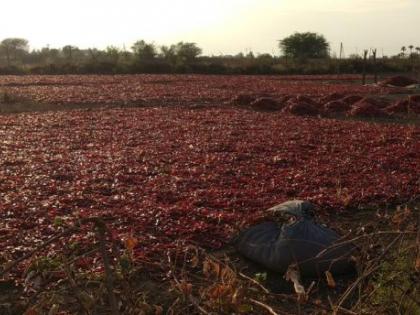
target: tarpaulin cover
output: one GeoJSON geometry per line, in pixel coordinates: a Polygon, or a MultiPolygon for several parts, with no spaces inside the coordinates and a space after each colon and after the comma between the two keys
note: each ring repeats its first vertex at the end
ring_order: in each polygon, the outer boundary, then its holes
{"type": "Polygon", "coordinates": [[[344,274],[352,271],[354,267],[349,257],[355,252],[355,248],[353,244],[333,245],[340,237],[336,232],[322,225],[316,223],[310,213],[313,208],[311,204],[305,201],[291,201],[269,209],[271,211],[290,215],[295,217],[297,221],[287,224],[280,225],[275,222],[267,222],[251,227],[243,232],[236,240],[236,246],[238,251],[247,258],[271,270],[284,273],[291,264],[297,263],[302,275],[310,276],[323,275],[328,270],[334,274],[344,274]]]}

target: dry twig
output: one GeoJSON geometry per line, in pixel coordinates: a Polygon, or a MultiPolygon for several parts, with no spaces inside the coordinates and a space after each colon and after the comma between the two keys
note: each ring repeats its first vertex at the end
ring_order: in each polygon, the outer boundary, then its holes
{"type": "Polygon", "coordinates": [[[106,286],[108,291],[110,306],[111,304],[112,315],[118,315],[119,313],[116,299],[114,291],[112,271],[110,264],[109,259],[106,248],[106,235],[105,237],[106,225],[100,218],[96,218],[92,220],[95,224],[98,232],[100,248],[101,255],[103,260],[105,275],[106,286]]]}
{"type": "MultiPolygon", "coordinates": [[[[281,314],[275,311],[274,311],[272,307],[268,306],[268,305],[256,300],[252,298],[249,300],[254,304],[259,306],[265,309],[269,314],[274,315],[280,315],[281,314]]],[[[287,315],[289,315],[289,313],[283,312],[280,313],[282,314],[287,315]]]]}

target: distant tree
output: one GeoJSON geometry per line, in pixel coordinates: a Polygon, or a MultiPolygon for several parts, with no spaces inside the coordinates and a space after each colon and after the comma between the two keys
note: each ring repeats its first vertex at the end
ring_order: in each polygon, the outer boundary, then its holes
{"type": "Polygon", "coordinates": [[[348,57],[348,59],[352,60],[353,59],[361,59],[361,56],[358,54],[352,53],[354,54],[350,54],[348,57]]]}
{"type": "Polygon", "coordinates": [[[110,61],[116,64],[120,58],[121,52],[119,48],[114,46],[108,46],[107,48],[106,46],[105,54],[110,61]]]}
{"type": "Polygon", "coordinates": [[[197,46],[196,43],[183,42],[179,42],[173,48],[179,60],[185,63],[188,63],[192,61],[202,54],[202,49],[197,46]]]}
{"type": "Polygon", "coordinates": [[[45,52],[43,47],[42,51],[44,51],[47,57],[48,62],[52,63],[56,63],[59,58],[60,54],[60,50],[56,48],[44,48],[46,49],[45,52]]]}
{"type": "Polygon", "coordinates": [[[149,61],[155,58],[157,54],[156,48],[154,44],[152,43],[148,43],[143,40],[138,40],[140,41],[135,42],[131,48],[133,52],[140,61],[149,61]]]}
{"type": "Polygon", "coordinates": [[[405,55],[405,53],[407,48],[404,46],[401,47],[401,52],[403,58],[405,55]]]}
{"type": "Polygon", "coordinates": [[[177,54],[175,45],[170,45],[172,46],[161,46],[160,49],[160,56],[168,62],[173,65],[175,65],[177,61],[177,54]]]}
{"type": "Polygon", "coordinates": [[[418,55],[419,53],[420,55],[420,47],[415,47],[415,49],[418,55]]]}
{"type": "Polygon", "coordinates": [[[28,52],[29,48],[27,40],[22,38],[5,38],[0,44],[0,51],[6,56],[7,64],[9,67],[11,64],[11,62],[12,56],[14,61],[16,61],[19,55],[23,54],[28,52]]]}
{"type": "Polygon", "coordinates": [[[263,54],[259,54],[256,59],[257,59],[258,62],[266,63],[268,64],[273,62],[273,56],[267,53],[263,54]]]}
{"type": "Polygon", "coordinates": [[[410,57],[412,55],[414,47],[413,45],[409,45],[408,47],[410,50],[410,57]]]}
{"type": "Polygon", "coordinates": [[[329,44],[323,35],[318,34],[316,33],[306,32],[304,33],[295,33],[279,41],[279,46],[284,55],[287,57],[302,59],[315,58],[324,58],[328,57],[329,53],[329,44]]]}
{"type": "Polygon", "coordinates": [[[37,49],[32,50],[32,51],[25,54],[25,58],[24,59],[25,63],[32,65],[35,64],[41,65],[45,65],[49,60],[49,57],[50,51],[49,47],[44,47],[42,48],[37,50],[37,49]]]}
{"type": "Polygon", "coordinates": [[[104,53],[96,48],[89,48],[87,51],[88,55],[93,62],[97,62],[100,57],[100,56],[104,53]]]}
{"type": "Polygon", "coordinates": [[[254,53],[251,51],[249,51],[245,56],[245,58],[250,59],[254,59],[255,57],[254,53]]]}
{"type": "Polygon", "coordinates": [[[167,61],[173,66],[177,65],[179,66],[188,64],[195,60],[202,53],[202,49],[197,46],[196,43],[183,42],[179,42],[170,46],[160,46],[160,56],[167,61]]]}
{"type": "Polygon", "coordinates": [[[69,59],[67,60],[72,61],[74,59],[75,55],[79,50],[79,48],[75,46],[69,45],[65,45],[67,46],[62,47],[62,51],[66,59],[69,59]]]}

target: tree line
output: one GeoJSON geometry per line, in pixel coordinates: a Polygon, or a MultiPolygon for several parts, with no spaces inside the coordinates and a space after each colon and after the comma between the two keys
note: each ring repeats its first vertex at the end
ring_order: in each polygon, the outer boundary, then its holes
{"type": "MultiPolygon", "coordinates": [[[[216,74],[317,74],[336,73],[338,68],[343,73],[360,73],[365,66],[362,56],[352,55],[347,58],[338,58],[330,54],[330,46],[323,35],[309,32],[293,34],[279,41],[280,56],[276,56],[269,54],[239,53],[235,55],[204,56],[201,49],[196,43],[188,42],[180,42],[167,46],[158,46],[153,43],[142,40],[137,41],[128,49],[111,46],[101,49],[94,48],[82,49],[73,45],[69,45],[59,48],[44,47],[30,50],[28,40],[21,38],[6,38],[0,42],[0,74],[87,74],[91,73],[106,74],[145,73],[193,73],[216,74]]],[[[375,64],[385,72],[402,72],[413,71],[420,58],[420,48],[409,45],[410,53],[405,53],[406,49],[401,53],[395,56],[382,58],[375,64]]]]}

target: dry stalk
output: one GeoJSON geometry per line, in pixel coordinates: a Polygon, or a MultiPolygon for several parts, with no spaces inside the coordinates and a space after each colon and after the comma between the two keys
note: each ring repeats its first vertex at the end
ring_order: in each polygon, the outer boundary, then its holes
{"type": "Polygon", "coordinates": [[[68,261],[65,261],[64,264],[64,269],[68,279],[71,287],[75,294],[76,298],[83,309],[84,313],[85,313],[88,315],[90,314],[90,312],[86,307],[81,297],[81,293],[79,288],[73,276],[72,272],[71,267],[68,261]]]}
{"type": "Polygon", "coordinates": [[[269,290],[266,288],[260,283],[254,279],[251,278],[244,274],[240,272],[239,275],[245,279],[249,281],[260,288],[264,293],[269,294],[270,294],[269,290]]]}
{"type": "Polygon", "coordinates": [[[104,221],[96,217],[93,221],[97,229],[100,247],[100,250],[104,266],[105,276],[105,280],[109,298],[110,306],[111,304],[112,315],[117,315],[119,314],[116,297],[114,292],[113,279],[113,275],[109,260],[109,259],[106,247],[106,238],[105,234],[106,230],[106,226],[104,221]]]}
{"type": "Polygon", "coordinates": [[[420,272],[420,210],[418,215],[417,222],[417,232],[416,243],[417,251],[416,255],[415,268],[417,272],[420,272]]]}
{"type": "Polygon", "coordinates": [[[380,262],[382,259],[389,251],[393,246],[402,236],[402,234],[399,234],[398,236],[394,238],[392,242],[387,246],[381,255],[372,261],[371,261],[369,265],[357,279],[351,284],[340,298],[336,306],[334,306],[334,314],[337,314],[338,312],[342,307],[342,305],[347,299],[354,290],[362,281],[373,273],[380,268],[380,262]]]}
{"type": "MultiPolygon", "coordinates": [[[[4,269],[0,271],[0,278],[23,261],[33,256],[37,252],[45,248],[49,245],[57,241],[61,238],[67,235],[75,232],[79,230],[81,224],[93,223],[97,230],[99,242],[99,250],[103,259],[105,274],[105,280],[108,292],[109,300],[111,307],[112,315],[119,315],[116,299],[114,292],[112,270],[106,248],[106,238],[105,234],[107,231],[106,225],[102,219],[97,217],[90,218],[84,218],[80,220],[73,226],[69,227],[58,233],[26,254],[7,265],[4,269]]],[[[70,284],[73,285],[72,279],[69,275],[70,284]]],[[[87,253],[91,253],[97,251],[97,249],[87,253]]]]}
{"type": "Polygon", "coordinates": [[[18,264],[27,259],[31,257],[37,252],[41,250],[60,239],[62,237],[74,232],[78,230],[79,228],[78,226],[74,226],[59,233],[52,237],[48,240],[38,246],[31,251],[7,265],[4,269],[0,271],[0,277],[1,277],[18,265],[18,264]]]}
{"type": "Polygon", "coordinates": [[[263,308],[267,311],[268,311],[269,314],[274,315],[279,315],[281,314],[286,315],[290,315],[289,313],[283,312],[279,313],[273,310],[273,308],[268,305],[256,300],[252,298],[250,298],[250,302],[263,308]]]}
{"type": "MultiPolygon", "coordinates": [[[[175,264],[172,260],[169,251],[167,255],[167,256],[169,267],[170,268],[172,277],[175,283],[178,288],[182,287],[182,285],[180,281],[178,279],[175,272],[175,264]]],[[[201,313],[205,315],[209,315],[211,314],[207,311],[201,306],[199,304],[195,297],[191,294],[187,294],[186,296],[190,303],[201,313]]]]}

